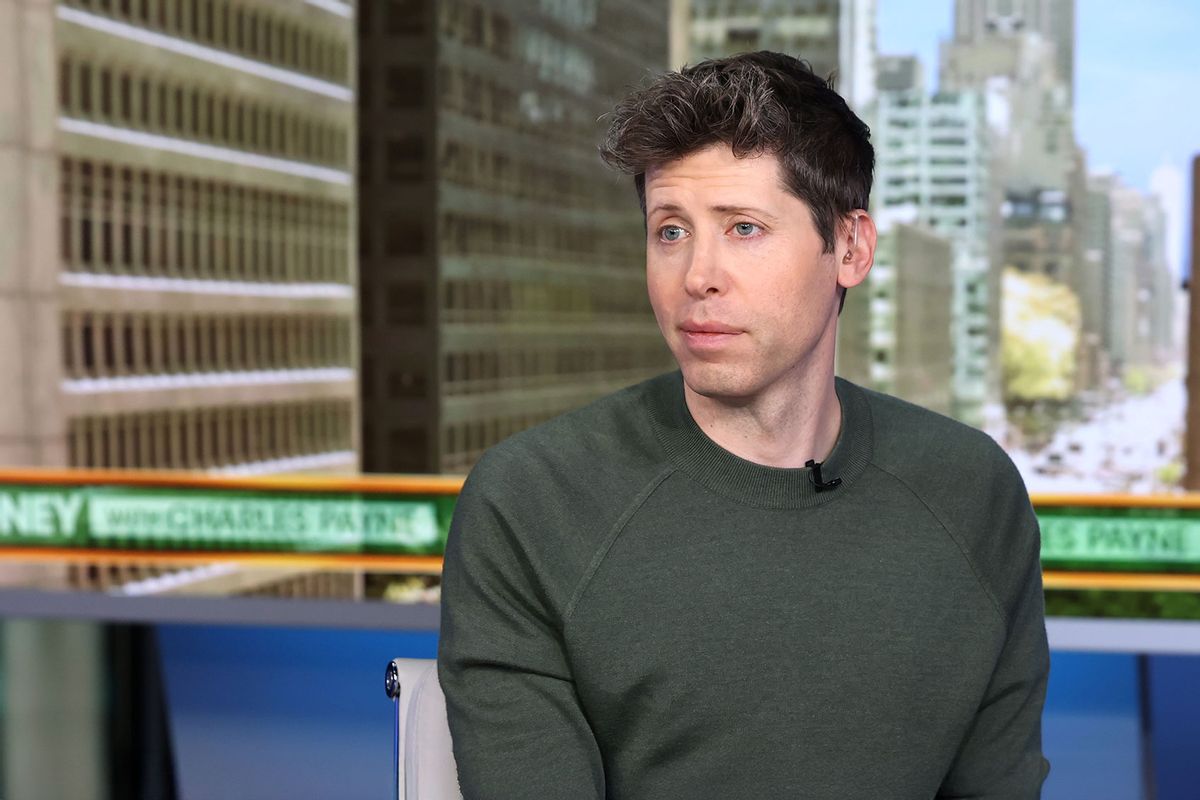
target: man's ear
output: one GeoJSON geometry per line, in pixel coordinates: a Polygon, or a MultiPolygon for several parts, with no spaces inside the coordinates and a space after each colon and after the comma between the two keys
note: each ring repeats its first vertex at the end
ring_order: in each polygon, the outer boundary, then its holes
{"type": "Polygon", "coordinates": [[[848,214],[838,228],[838,236],[835,243],[835,254],[838,272],[837,283],[843,290],[856,286],[865,280],[872,266],[878,233],[874,222],[866,211],[859,209],[848,214]]]}

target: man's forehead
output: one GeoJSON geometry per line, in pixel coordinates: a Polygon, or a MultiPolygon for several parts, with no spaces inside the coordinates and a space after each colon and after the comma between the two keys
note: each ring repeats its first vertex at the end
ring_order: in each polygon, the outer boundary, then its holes
{"type": "Polygon", "coordinates": [[[735,155],[730,145],[723,143],[717,143],[690,152],[673,159],[649,166],[645,174],[646,183],[673,178],[745,180],[763,180],[771,178],[779,179],[782,175],[782,163],[775,153],[752,153],[744,155],[735,155]]]}
{"type": "Polygon", "coordinates": [[[764,206],[776,206],[777,214],[789,210],[778,206],[802,202],[788,189],[778,155],[770,154],[735,157],[727,144],[721,150],[707,148],[647,169],[645,176],[646,212],[680,210],[681,205],[702,197],[706,207],[714,212],[728,212],[753,208],[765,210],[764,206]]]}

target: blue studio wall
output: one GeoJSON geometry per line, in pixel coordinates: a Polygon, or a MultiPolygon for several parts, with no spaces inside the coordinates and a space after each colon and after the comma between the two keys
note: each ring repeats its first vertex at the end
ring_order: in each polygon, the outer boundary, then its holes
{"type": "MultiPolygon", "coordinates": [[[[383,690],[384,667],[392,657],[435,657],[436,633],[198,626],[160,626],[158,632],[180,796],[192,800],[253,800],[285,796],[295,800],[366,800],[391,796],[392,707],[383,690]]],[[[1044,748],[1053,766],[1042,796],[1047,800],[1148,800],[1143,788],[1151,786],[1156,800],[1193,800],[1200,795],[1200,657],[1151,657],[1146,659],[1147,690],[1143,692],[1137,655],[1054,652],[1044,723],[1044,748]]]]}
{"type": "Polygon", "coordinates": [[[385,666],[393,657],[436,657],[436,633],[234,627],[160,626],[158,632],[179,796],[188,800],[251,800],[286,797],[290,800],[346,800],[391,798],[392,706],[384,691],[385,666]]]}

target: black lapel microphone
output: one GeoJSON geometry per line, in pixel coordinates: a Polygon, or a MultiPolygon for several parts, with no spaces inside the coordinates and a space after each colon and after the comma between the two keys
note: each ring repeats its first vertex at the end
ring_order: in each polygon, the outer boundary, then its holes
{"type": "Polygon", "coordinates": [[[842,478],[834,478],[828,482],[823,482],[821,474],[821,464],[810,458],[804,465],[811,469],[812,473],[811,477],[816,491],[819,492],[834,488],[842,483],[842,478]]]}

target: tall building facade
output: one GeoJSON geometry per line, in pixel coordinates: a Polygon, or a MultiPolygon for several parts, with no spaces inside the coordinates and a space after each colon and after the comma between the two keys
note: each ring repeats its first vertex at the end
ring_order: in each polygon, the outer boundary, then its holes
{"type": "Polygon", "coordinates": [[[1128,366],[1146,366],[1162,362],[1168,353],[1174,304],[1165,254],[1165,226],[1163,213],[1158,200],[1130,187],[1119,184],[1113,189],[1112,206],[1111,250],[1113,254],[1110,296],[1112,300],[1114,359],[1128,366]]]}
{"type": "MultiPolygon", "coordinates": [[[[997,195],[999,248],[996,252],[1001,265],[1044,275],[1068,287],[1079,298],[1094,291],[1097,275],[1087,272],[1085,236],[1087,196],[1085,159],[1075,140],[1073,104],[1074,46],[1074,0],[956,0],[954,36],[941,46],[940,87],[950,91],[973,90],[986,96],[997,195]]],[[[1100,332],[1086,328],[1079,340],[1078,360],[1095,365],[1099,359],[1087,348],[1095,346],[1100,332]]],[[[1098,371],[1084,368],[1076,373],[1080,381],[1099,379],[1098,371]]]]}
{"type": "Polygon", "coordinates": [[[360,162],[363,443],[366,471],[465,473],[486,448],[515,432],[669,368],[673,364],[649,309],[644,278],[644,226],[629,179],[607,172],[595,151],[604,123],[597,121],[632,84],[667,67],[669,1],[612,0],[554,3],[396,0],[360,6],[360,162]]]}
{"type": "Polygon", "coordinates": [[[867,113],[875,95],[877,46],[875,20],[876,0],[693,0],[691,6],[691,29],[689,61],[726,56],[736,53],[763,49],[783,52],[807,60],[818,75],[836,75],[836,88],[859,114],[867,113]]]}
{"type": "Polygon", "coordinates": [[[334,0],[288,4],[250,0],[10,2],[0,54],[0,151],[7,164],[0,272],[5,324],[0,376],[10,388],[0,412],[0,460],[8,464],[254,472],[357,469],[357,419],[353,169],[354,114],[352,8],[334,0]]]}
{"type": "Polygon", "coordinates": [[[1164,364],[1174,360],[1178,353],[1175,330],[1178,291],[1167,253],[1168,241],[1168,217],[1160,198],[1154,195],[1147,195],[1144,228],[1146,239],[1144,254],[1145,274],[1141,282],[1149,304],[1149,312],[1146,316],[1147,360],[1154,364],[1164,364]]]}
{"type": "Polygon", "coordinates": [[[1076,213],[1083,207],[1084,173],[1074,134],[1073,106],[1074,44],[1074,0],[955,0],[954,38],[941,43],[940,88],[946,91],[973,90],[987,95],[999,186],[1003,187],[1005,207],[1013,216],[1011,243],[1006,236],[1004,256],[1006,263],[1022,262],[1017,266],[1064,280],[1071,275],[1077,251],[1076,213]],[[1028,228],[1045,222],[1045,229],[1031,234],[1028,228]]]}
{"type": "Polygon", "coordinates": [[[1174,326],[1176,289],[1166,256],[1165,215],[1158,200],[1122,183],[1114,174],[1097,174],[1089,178],[1086,236],[1084,260],[1098,267],[1103,275],[1099,290],[1092,292],[1100,297],[1100,335],[1104,359],[1111,364],[1111,371],[1118,375],[1126,368],[1166,364],[1176,353],[1174,326]]]}
{"type": "Polygon", "coordinates": [[[1075,0],[955,0],[953,40],[964,43],[976,43],[999,33],[1034,32],[1053,45],[1056,71],[1070,91],[1073,87],[1074,71],[1075,0]]]}
{"type": "Polygon", "coordinates": [[[1115,183],[1115,176],[1094,174],[1088,176],[1084,197],[1081,239],[1082,249],[1078,268],[1084,279],[1079,297],[1081,314],[1081,334],[1084,346],[1080,360],[1081,384],[1086,387],[1102,386],[1112,373],[1110,320],[1113,301],[1111,294],[1112,251],[1111,245],[1112,212],[1111,193],[1115,183]]]}
{"type": "Polygon", "coordinates": [[[996,136],[996,151],[1003,159],[1005,185],[1020,193],[1044,189],[1067,189],[1074,171],[1075,146],[1072,97],[1067,81],[1058,71],[1057,52],[1052,43],[1036,32],[1002,29],[965,42],[953,40],[942,43],[939,88],[948,91],[973,90],[988,94],[990,107],[989,122],[996,136]]]}
{"type": "MultiPolygon", "coordinates": [[[[949,337],[952,350],[953,378],[951,413],[969,424],[985,427],[999,396],[999,365],[997,359],[999,335],[999,270],[993,254],[991,163],[984,97],[975,91],[943,92],[929,96],[919,82],[920,69],[914,60],[888,59],[886,80],[878,98],[876,178],[872,206],[876,217],[883,222],[899,221],[921,226],[950,242],[953,254],[953,326],[938,333],[949,337]]],[[[897,262],[900,270],[911,268],[907,262],[897,262]]]]}
{"type": "MultiPolygon", "coordinates": [[[[353,8],[340,0],[284,3],[264,0],[0,0],[0,329],[0,463],[19,466],[176,469],[245,473],[358,469],[353,159],[355,137],[353,8]]],[[[7,619],[1,627],[5,708],[27,710],[5,716],[5,786],[11,796],[108,798],[112,785],[99,709],[106,707],[106,634],[103,627],[7,619]]],[[[72,568],[64,563],[33,565],[12,559],[0,567],[0,583],[67,588],[72,568]]],[[[134,683],[125,696],[152,689],[134,683]]]]}
{"type": "Polygon", "coordinates": [[[954,250],[951,242],[926,227],[881,221],[874,264],[866,282],[850,291],[839,322],[838,371],[844,378],[897,396],[943,414],[954,413],[953,387],[955,348],[951,336],[955,323],[955,295],[954,250]]]}

